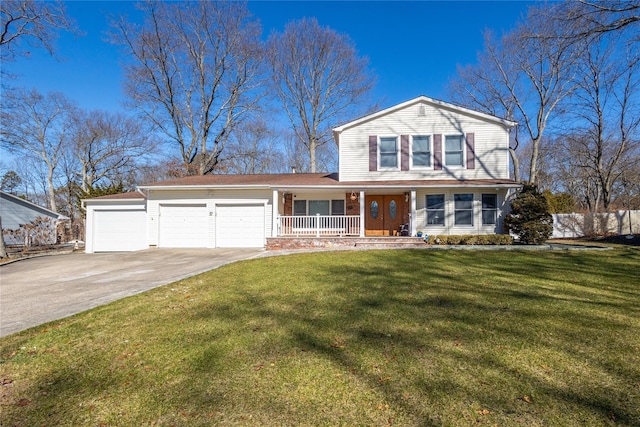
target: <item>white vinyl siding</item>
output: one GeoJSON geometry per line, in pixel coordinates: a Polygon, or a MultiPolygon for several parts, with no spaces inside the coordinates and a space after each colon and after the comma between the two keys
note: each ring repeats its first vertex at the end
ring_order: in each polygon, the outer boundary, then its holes
{"type": "Polygon", "coordinates": [[[446,110],[427,103],[417,103],[346,129],[339,134],[339,166],[340,180],[344,182],[353,181],[374,181],[436,179],[509,179],[509,156],[508,152],[509,134],[506,128],[500,124],[451,110],[446,110]],[[474,149],[476,164],[474,169],[457,166],[450,169],[445,165],[442,170],[434,170],[432,166],[427,168],[412,167],[408,172],[397,169],[388,169],[369,171],[369,136],[412,135],[431,135],[431,148],[433,152],[433,135],[442,135],[442,158],[444,163],[445,136],[465,134],[474,133],[474,149]],[[425,113],[423,117],[417,114],[419,106],[424,107],[425,113]]]}
{"type": "Polygon", "coordinates": [[[488,189],[479,189],[472,191],[460,188],[451,189],[425,190],[416,190],[416,206],[415,219],[416,231],[422,231],[429,235],[493,234],[502,232],[502,218],[508,208],[507,190],[499,190],[489,194],[488,189]],[[483,215],[488,215],[483,211],[482,199],[484,193],[496,198],[496,208],[494,212],[496,220],[494,224],[483,223],[483,215]],[[456,195],[469,195],[474,198],[472,202],[458,202],[458,209],[456,209],[456,195]],[[462,220],[470,214],[472,225],[460,223],[456,224],[456,211],[458,211],[458,219],[462,220]],[[443,209],[437,201],[444,199],[443,209]],[[434,222],[436,213],[438,217],[438,222],[434,222]],[[444,214],[444,222],[439,218],[444,214]]]}

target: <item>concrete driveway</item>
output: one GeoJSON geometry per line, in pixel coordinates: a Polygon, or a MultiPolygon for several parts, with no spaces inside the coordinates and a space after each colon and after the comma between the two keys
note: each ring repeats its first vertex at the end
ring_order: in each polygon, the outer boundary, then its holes
{"type": "Polygon", "coordinates": [[[0,337],[51,321],[59,319],[132,295],[213,269],[232,262],[260,256],[264,251],[260,249],[151,249],[137,252],[93,254],[74,254],[33,258],[0,266],[0,337]]]}

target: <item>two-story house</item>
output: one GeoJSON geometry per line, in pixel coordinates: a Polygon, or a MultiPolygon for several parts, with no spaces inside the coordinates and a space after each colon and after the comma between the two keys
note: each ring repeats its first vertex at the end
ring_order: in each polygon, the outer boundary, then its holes
{"type": "Polygon", "coordinates": [[[508,207],[508,195],[520,185],[509,178],[509,130],[516,123],[422,96],[336,127],[333,131],[339,154],[339,173],[190,176],[141,186],[137,192],[84,200],[87,211],[86,252],[133,250],[151,247],[265,247],[270,239],[282,237],[298,238],[328,236],[355,237],[432,234],[490,234],[502,232],[502,218],[508,207]]]}

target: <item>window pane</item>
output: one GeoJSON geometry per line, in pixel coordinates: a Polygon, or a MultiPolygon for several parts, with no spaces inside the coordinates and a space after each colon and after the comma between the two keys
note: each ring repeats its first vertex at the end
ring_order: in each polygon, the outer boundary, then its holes
{"type": "Polygon", "coordinates": [[[332,200],[331,203],[331,214],[334,215],[344,215],[345,213],[345,201],[343,200],[332,200]]]}
{"type": "Polygon", "coordinates": [[[397,157],[396,153],[390,154],[385,154],[381,153],[380,156],[380,166],[383,167],[397,167],[397,157]]]}
{"type": "Polygon", "coordinates": [[[395,220],[397,215],[397,205],[395,201],[393,200],[392,200],[389,205],[389,215],[391,220],[395,220]]]}
{"type": "Polygon", "coordinates": [[[380,138],[380,152],[383,153],[394,153],[397,151],[396,146],[396,138],[394,137],[388,137],[386,138],[380,138]]]}
{"type": "Polygon", "coordinates": [[[461,152],[455,153],[447,153],[449,152],[445,153],[445,164],[449,166],[461,166],[463,163],[463,156],[461,152]]]}
{"type": "Polygon", "coordinates": [[[444,225],[444,210],[436,210],[432,211],[427,211],[427,223],[430,225],[444,225]]]}
{"type": "Polygon", "coordinates": [[[370,209],[370,215],[373,220],[377,219],[379,211],[379,207],[377,201],[376,202],[375,200],[371,202],[370,209]]]}
{"type": "Polygon", "coordinates": [[[445,198],[443,194],[438,194],[434,195],[426,195],[427,221],[427,225],[445,225],[445,198]]]}
{"type": "Polygon", "coordinates": [[[313,201],[309,201],[309,215],[314,215],[318,214],[323,215],[329,215],[329,200],[315,200],[313,201]]]}
{"type": "Polygon", "coordinates": [[[445,139],[445,151],[462,151],[462,136],[446,136],[445,139]]]}
{"type": "Polygon", "coordinates": [[[493,194],[483,194],[482,197],[482,208],[485,209],[496,209],[497,207],[497,195],[493,194]]]}
{"type": "Polygon", "coordinates": [[[414,151],[413,158],[413,165],[416,166],[430,166],[430,153],[415,153],[414,151]]]}
{"type": "Polygon", "coordinates": [[[493,225],[496,224],[496,211],[494,210],[483,210],[482,213],[482,220],[483,224],[489,225],[493,225]]]}
{"type": "Polygon", "coordinates": [[[473,207],[473,194],[455,194],[454,196],[455,208],[456,210],[461,209],[472,209],[473,207]]]}
{"type": "Polygon", "coordinates": [[[302,215],[302,216],[306,215],[306,200],[295,200],[294,203],[294,215],[302,215]]]}
{"type": "Polygon", "coordinates": [[[414,153],[417,152],[426,152],[430,151],[429,136],[414,136],[413,139],[413,149],[414,153]]]}
{"type": "Polygon", "coordinates": [[[425,196],[427,197],[426,201],[427,209],[444,209],[444,195],[440,194],[441,195],[429,195],[425,196]]]}
{"type": "Polygon", "coordinates": [[[459,210],[455,211],[455,224],[458,225],[472,225],[472,211],[470,210],[459,210]]]}

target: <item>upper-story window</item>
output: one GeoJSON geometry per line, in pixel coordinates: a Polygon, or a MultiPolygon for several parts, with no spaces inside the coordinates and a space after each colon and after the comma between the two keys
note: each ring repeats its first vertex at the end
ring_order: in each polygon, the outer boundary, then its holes
{"type": "Polygon", "coordinates": [[[464,166],[463,145],[463,135],[449,135],[445,137],[445,166],[464,166]]]}
{"type": "Polygon", "coordinates": [[[412,167],[431,167],[431,141],[429,136],[420,135],[412,136],[412,143],[411,147],[412,153],[412,167]]]}
{"type": "Polygon", "coordinates": [[[394,169],[398,168],[398,137],[380,137],[379,142],[379,162],[380,168],[390,169],[394,169]]]}

